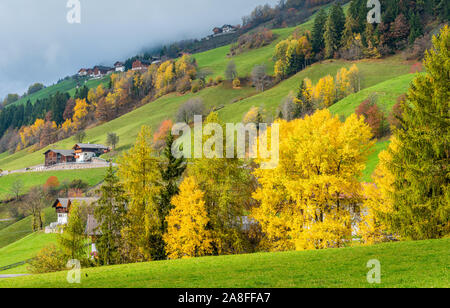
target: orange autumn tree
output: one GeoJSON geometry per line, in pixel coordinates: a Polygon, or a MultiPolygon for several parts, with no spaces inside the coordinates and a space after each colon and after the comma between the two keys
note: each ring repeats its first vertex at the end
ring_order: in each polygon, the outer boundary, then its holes
{"type": "Polygon", "coordinates": [[[57,177],[56,176],[53,176],[49,177],[44,185],[44,190],[46,191],[50,191],[55,189],[59,187],[60,185],[60,183],[57,177]]]}
{"type": "MultiPolygon", "coordinates": [[[[327,110],[320,110],[311,116],[307,116],[302,120],[298,119],[288,122],[281,120],[277,122],[280,126],[279,163],[274,169],[257,169],[254,174],[258,179],[260,186],[252,197],[260,204],[252,210],[252,217],[259,222],[266,237],[266,246],[271,251],[314,249],[320,249],[332,247],[342,247],[347,243],[351,242],[353,215],[357,210],[363,195],[359,179],[366,166],[367,157],[373,144],[370,127],[355,115],[351,116],[343,123],[327,110]]],[[[257,159],[258,163],[266,162],[266,159],[257,159]]]]}
{"type": "Polygon", "coordinates": [[[169,259],[187,258],[194,257],[198,257],[210,254],[212,251],[212,239],[211,232],[206,228],[209,221],[204,199],[204,193],[199,187],[194,177],[187,177],[180,186],[180,193],[171,200],[174,207],[166,219],[168,224],[168,231],[164,236],[164,240],[166,244],[166,252],[169,259]]]}
{"type": "Polygon", "coordinates": [[[158,151],[162,150],[163,149],[166,143],[166,139],[168,135],[172,128],[173,124],[172,120],[168,119],[164,121],[163,121],[160,126],[158,130],[154,133],[153,138],[153,147],[158,151]]]}

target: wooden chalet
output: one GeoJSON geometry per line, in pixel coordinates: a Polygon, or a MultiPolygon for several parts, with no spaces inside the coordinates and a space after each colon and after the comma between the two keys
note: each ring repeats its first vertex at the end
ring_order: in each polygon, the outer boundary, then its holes
{"type": "Polygon", "coordinates": [[[76,202],[80,205],[90,205],[94,203],[99,199],[97,198],[83,198],[79,197],[81,198],[59,198],[55,200],[51,208],[55,208],[57,215],[57,219],[58,217],[57,223],[58,225],[62,225],[67,224],[68,219],[68,215],[70,212],[71,207],[74,202],[76,202]]]}
{"type": "Polygon", "coordinates": [[[75,154],[74,150],[57,150],[51,149],[53,150],[49,150],[44,153],[45,157],[45,166],[51,166],[56,164],[65,163],[75,162],[75,154]]]}

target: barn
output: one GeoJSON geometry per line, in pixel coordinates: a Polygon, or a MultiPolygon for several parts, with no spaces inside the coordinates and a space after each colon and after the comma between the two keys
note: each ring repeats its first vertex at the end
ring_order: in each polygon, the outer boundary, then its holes
{"type": "Polygon", "coordinates": [[[44,153],[45,157],[45,165],[46,167],[62,163],[68,163],[75,162],[75,154],[74,150],[56,150],[53,149],[49,150],[44,153]]]}

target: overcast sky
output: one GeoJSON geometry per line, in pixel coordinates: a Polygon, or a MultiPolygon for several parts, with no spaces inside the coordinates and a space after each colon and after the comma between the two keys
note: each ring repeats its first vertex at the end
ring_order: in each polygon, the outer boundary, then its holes
{"type": "Polygon", "coordinates": [[[48,86],[61,78],[76,73],[80,67],[90,67],[97,64],[111,65],[117,60],[123,60],[140,52],[144,48],[183,39],[198,38],[211,34],[213,27],[225,24],[237,24],[241,22],[241,17],[250,13],[256,5],[268,3],[274,5],[279,0],[79,0],[81,4],[81,24],[71,24],[67,23],[67,15],[70,9],[66,7],[68,0],[0,0],[0,98],[5,97],[7,93],[16,93],[23,94],[31,83],[41,82],[48,86]]]}

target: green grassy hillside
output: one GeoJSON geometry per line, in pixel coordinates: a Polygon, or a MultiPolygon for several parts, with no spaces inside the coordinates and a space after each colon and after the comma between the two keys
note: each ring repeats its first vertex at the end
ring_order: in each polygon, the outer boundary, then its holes
{"type": "Polygon", "coordinates": [[[24,193],[28,191],[31,187],[45,184],[48,178],[52,176],[56,176],[61,184],[65,181],[70,182],[76,179],[81,179],[90,185],[94,185],[102,181],[105,173],[105,168],[98,168],[94,169],[87,169],[71,170],[55,171],[41,172],[17,173],[0,177],[0,200],[4,199],[11,194],[11,188],[13,183],[18,180],[22,181],[24,185],[24,193]]]}
{"type": "MultiPolygon", "coordinates": [[[[174,117],[180,105],[189,99],[195,97],[199,97],[203,98],[206,108],[210,109],[214,106],[218,106],[230,104],[237,100],[245,98],[255,93],[255,90],[251,88],[233,89],[221,84],[220,86],[212,87],[205,89],[198,93],[194,94],[190,93],[183,96],[172,94],[161,98],[114,120],[86,131],[87,135],[86,142],[97,143],[106,143],[107,133],[114,132],[118,134],[120,138],[118,151],[122,151],[128,149],[134,142],[141,125],[148,125],[156,129],[163,120],[174,117]]],[[[43,163],[43,154],[47,149],[54,148],[69,149],[77,142],[72,138],[68,138],[34,153],[29,153],[26,149],[18,152],[12,155],[0,157],[0,168],[4,170],[13,170],[43,163]]]]}
{"type": "Polygon", "coordinates": [[[208,288],[212,287],[229,288],[307,287],[450,287],[450,256],[448,252],[450,245],[450,239],[425,241],[389,243],[373,246],[298,252],[266,253],[200,258],[181,260],[155,262],[86,269],[82,271],[81,284],[67,284],[66,272],[30,276],[0,280],[0,287],[110,287],[151,287],[208,288]],[[367,262],[375,258],[381,262],[381,285],[368,284],[366,277],[369,270],[366,266],[367,262]]]}
{"type": "MultiPolygon", "coordinates": [[[[1,230],[0,231],[0,248],[4,247],[15,242],[20,239],[32,233],[32,228],[31,217],[29,216],[1,230]]],[[[46,208],[44,211],[44,217],[45,225],[49,225],[51,223],[56,221],[57,217],[54,208],[46,208]]],[[[21,259],[17,261],[22,261],[21,259]]],[[[1,264],[1,258],[0,261],[1,264]]]]}
{"type": "MultiPolygon", "coordinates": [[[[38,232],[29,235],[7,246],[0,249],[0,267],[9,265],[27,260],[36,256],[37,253],[45,246],[51,243],[56,243],[57,234],[46,234],[42,232],[38,232]]],[[[0,276],[2,274],[14,273],[15,274],[27,273],[27,265],[24,265],[5,271],[0,272],[0,276]]]]}
{"type": "Polygon", "coordinates": [[[366,99],[372,94],[376,94],[378,106],[388,115],[395,104],[399,96],[407,92],[413,80],[417,76],[414,74],[407,74],[379,83],[372,87],[367,88],[357,93],[350,95],[329,108],[332,113],[347,117],[353,113],[354,113],[359,104],[366,99]]]}
{"type": "Polygon", "coordinates": [[[225,77],[225,71],[229,61],[233,60],[235,62],[238,73],[240,77],[244,77],[249,76],[254,66],[257,65],[266,64],[267,68],[267,73],[272,75],[274,70],[273,54],[276,44],[282,40],[287,39],[297,28],[299,31],[306,30],[311,30],[313,24],[311,20],[297,27],[294,27],[272,30],[276,37],[276,39],[270,44],[261,48],[252,50],[232,57],[227,56],[230,50],[230,45],[225,46],[197,54],[194,55],[198,63],[199,69],[208,69],[213,72],[212,77],[220,76],[225,77]]]}
{"type": "Polygon", "coordinates": [[[82,81],[78,82],[71,78],[45,88],[35,93],[23,97],[14,103],[12,104],[23,104],[30,100],[33,104],[36,100],[45,98],[58,92],[67,92],[73,97],[75,93],[77,85],[81,86],[85,85],[89,88],[97,87],[100,83],[106,85],[109,81],[109,75],[101,79],[95,79],[82,81]]]}
{"type": "MultiPolygon", "coordinates": [[[[398,57],[392,57],[381,60],[365,60],[353,62],[338,60],[334,60],[317,63],[300,72],[270,89],[222,109],[220,113],[221,118],[228,122],[238,122],[242,120],[242,116],[253,106],[258,106],[264,108],[268,114],[275,115],[277,109],[283,100],[292,90],[296,94],[302,80],[306,78],[310,78],[314,84],[321,78],[329,74],[334,76],[340,68],[344,67],[348,68],[355,63],[358,67],[362,75],[362,89],[368,88],[377,84],[408,73],[410,70],[410,64],[402,62],[398,57]]],[[[389,87],[383,90],[389,91],[389,87]]]]}

